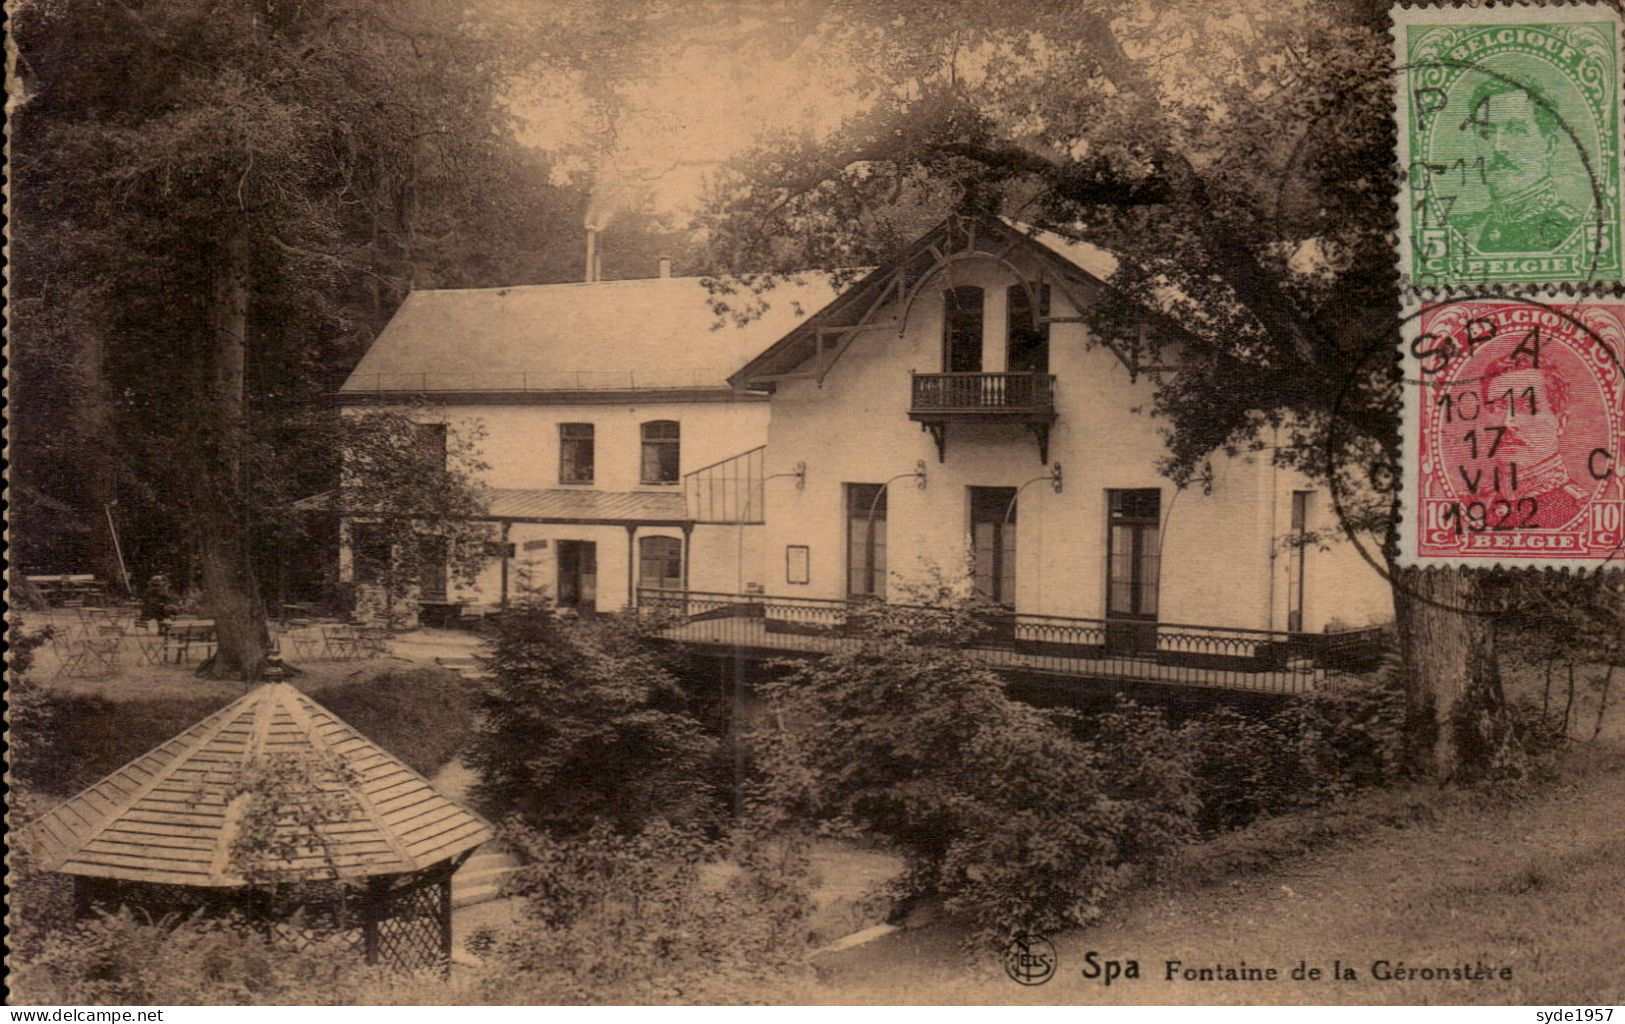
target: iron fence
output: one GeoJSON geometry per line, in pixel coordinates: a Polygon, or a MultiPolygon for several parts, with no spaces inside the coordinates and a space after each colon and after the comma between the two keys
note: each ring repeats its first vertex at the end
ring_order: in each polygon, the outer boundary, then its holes
{"type": "MultiPolygon", "coordinates": [[[[1328,688],[1351,675],[1374,666],[1382,646],[1381,628],[1316,634],[1126,620],[1089,619],[1010,612],[979,617],[980,629],[966,637],[958,622],[930,609],[888,604],[887,610],[913,614],[916,637],[966,650],[996,670],[1087,679],[1291,694],[1328,688]],[[933,616],[944,617],[939,634],[933,637],[933,616]]],[[[670,590],[639,590],[638,606],[646,614],[664,614],[672,620],[663,633],[671,640],[703,648],[739,650],[770,656],[807,656],[855,650],[874,632],[877,602],[670,590]]]]}

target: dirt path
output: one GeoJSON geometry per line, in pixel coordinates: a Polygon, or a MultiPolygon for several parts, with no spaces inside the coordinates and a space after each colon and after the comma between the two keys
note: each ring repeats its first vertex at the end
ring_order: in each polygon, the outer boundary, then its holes
{"type": "Polygon", "coordinates": [[[939,926],[898,934],[829,959],[820,971],[831,1002],[978,1003],[1432,1003],[1594,1004],[1625,1001],[1625,964],[1621,960],[1620,922],[1625,919],[1625,764],[1617,754],[1597,752],[1602,763],[1589,774],[1510,807],[1491,809],[1451,799],[1428,825],[1377,829],[1359,842],[1334,845],[1261,874],[1182,892],[1147,895],[1100,926],[1054,938],[1059,967],[1046,985],[1024,988],[1005,977],[996,957],[968,960],[950,930],[939,926]],[[1375,980],[1371,969],[1377,959],[1412,968],[1482,963],[1512,969],[1511,981],[1375,980]],[[1166,980],[1168,960],[1181,960],[1181,969],[1222,965],[1277,968],[1281,980],[1246,982],[1166,980]],[[1118,979],[1108,987],[1083,975],[1091,949],[1100,960],[1139,961],[1139,980],[1118,979]],[[1323,971],[1320,981],[1293,980],[1289,974],[1301,959],[1323,971]],[[1356,971],[1357,980],[1331,981],[1334,960],[1356,971]]]}

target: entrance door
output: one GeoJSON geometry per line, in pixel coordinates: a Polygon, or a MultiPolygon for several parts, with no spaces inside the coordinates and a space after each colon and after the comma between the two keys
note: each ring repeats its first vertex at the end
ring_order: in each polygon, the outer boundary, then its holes
{"type": "Polygon", "coordinates": [[[982,368],[983,318],[983,290],[974,286],[962,286],[949,289],[944,293],[944,371],[952,373],[979,373],[982,368]]]}
{"type": "Polygon", "coordinates": [[[557,545],[558,582],[556,591],[558,607],[575,609],[579,614],[593,614],[596,609],[596,542],[561,540],[557,545]]]}
{"type": "Polygon", "coordinates": [[[1108,490],[1107,617],[1107,647],[1109,653],[1154,652],[1156,648],[1160,558],[1160,491],[1156,489],[1108,490]]]}

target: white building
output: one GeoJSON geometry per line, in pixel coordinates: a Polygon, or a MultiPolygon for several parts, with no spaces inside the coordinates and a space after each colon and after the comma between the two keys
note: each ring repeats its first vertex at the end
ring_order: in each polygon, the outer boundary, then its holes
{"type": "MultiPolygon", "coordinates": [[[[461,587],[442,569],[428,571],[419,596],[425,604],[499,607],[524,591],[540,591],[563,607],[602,612],[623,608],[638,587],[740,590],[742,556],[753,565],[760,555],[743,547],[760,533],[712,523],[696,526],[684,496],[683,475],[766,443],[767,396],[730,387],[727,376],[833,296],[824,278],[775,289],[771,310],[741,326],[716,312],[702,278],[662,278],[503,288],[417,291],[409,296],[342,387],[337,398],[345,408],[388,407],[411,409],[419,421],[442,423],[453,436],[484,433],[479,445],[496,548],[472,587],[461,587]]],[[[341,574],[353,582],[355,562],[341,553],[341,574]]]]}
{"type": "MultiPolygon", "coordinates": [[[[1026,622],[1045,616],[1104,621],[1106,646],[1151,644],[1166,624],[1315,633],[1392,619],[1390,588],[1349,543],[1294,545],[1293,537],[1338,531],[1325,489],[1258,456],[1213,458],[1211,488],[1177,489],[1156,470],[1166,448],[1150,409],[1154,382],[1112,349],[1092,342],[1080,315],[1101,293],[1116,261],[1100,248],[1006,222],[955,218],[924,236],[896,261],[875,270],[755,357],[731,378],[741,393],[768,392],[770,416],[761,490],[766,511],[760,582],[767,595],[833,600],[873,596],[906,602],[910,586],[941,575],[972,578],[976,589],[1026,622]]],[[[1178,332],[1148,315],[1147,329],[1178,332]]]]}

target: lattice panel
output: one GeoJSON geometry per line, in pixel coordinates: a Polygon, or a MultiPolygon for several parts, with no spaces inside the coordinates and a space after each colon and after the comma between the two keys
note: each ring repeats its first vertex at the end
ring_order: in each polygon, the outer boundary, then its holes
{"type": "Polygon", "coordinates": [[[384,896],[376,925],[378,960],[398,970],[412,971],[428,967],[444,967],[450,952],[444,945],[444,917],[449,911],[449,902],[441,889],[447,882],[432,882],[393,890],[384,896]]]}

